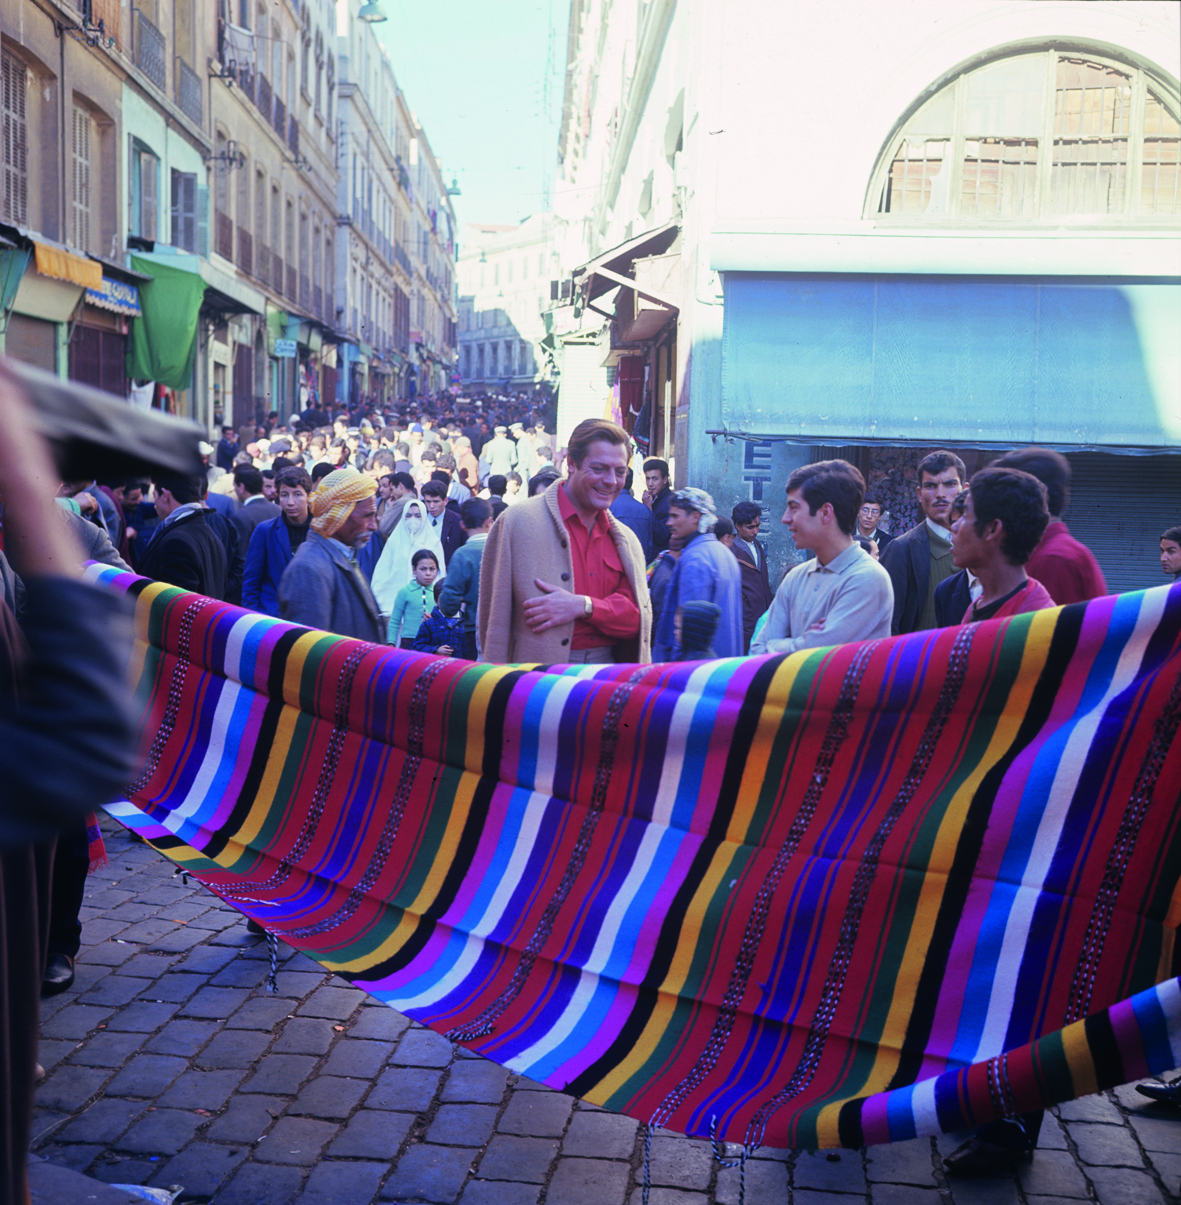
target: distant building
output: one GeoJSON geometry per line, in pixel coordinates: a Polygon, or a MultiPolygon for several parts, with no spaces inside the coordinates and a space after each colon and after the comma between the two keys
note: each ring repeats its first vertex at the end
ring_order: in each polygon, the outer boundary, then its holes
{"type": "Polygon", "coordinates": [[[551,307],[551,282],[559,276],[552,214],[538,214],[517,225],[467,224],[458,266],[460,300],[459,339],[459,369],[465,389],[474,391],[509,390],[517,392],[548,386],[553,372],[543,344],[547,334],[543,313],[551,307]]]}
{"type": "Polygon", "coordinates": [[[335,270],[340,283],[335,327],[342,336],[340,355],[342,370],[338,377],[335,401],[344,404],[370,398],[382,404],[405,394],[411,365],[410,313],[415,274],[407,249],[412,240],[412,186],[409,159],[415,124],[387,57],[371,26],[354,19],[338,39],[340,166],[338,190],[339,238],[335,270]]]}
{"type": "Polygon", "coordinates": [[[457,325],[457,302],[456,289],[457,223],[440,162],[433,153],[422,126],[416,123],[410,146],[409,163],[412,181],[412,258],[414,269],[414,290],[411,300],[410,335],[413,357],[406,392],[410,397],[417,393],[438,393],[450,388],[456,367],[457,325]]]}

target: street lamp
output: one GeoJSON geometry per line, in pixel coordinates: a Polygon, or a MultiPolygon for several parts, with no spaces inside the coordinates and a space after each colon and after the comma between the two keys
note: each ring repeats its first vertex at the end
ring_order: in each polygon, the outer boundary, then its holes
{"type": "Polygon", "coordinates": [[[457,196],[462,195],[457,182],[457,178],[453,175],[453,179],[450,187],[446,191],[447,196],[457,196]]]}
{"type": "Polygon", "coordinates": [[[377,0],[367,0],[362,6],[358,14],[359,19],[368,23],[373,24],[383,22],[388,19],[382,11],[377,0]]]}

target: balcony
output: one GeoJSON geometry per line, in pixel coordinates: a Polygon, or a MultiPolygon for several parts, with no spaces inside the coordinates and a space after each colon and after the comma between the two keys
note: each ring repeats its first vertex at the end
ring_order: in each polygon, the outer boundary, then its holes
{"type": "Polygon", "coordinates": [[[270,259],[270,275],[267,282],[274,292],[281,295],[283,291],[284,269],[283,261],[277,252],[272,252],[270,259]]]}
{"type": "Polygon", "coordinates": [[[177,105],[195,124],[201,125],[203,116],[202,87],[200,77],[184,60],[178,57],[176,77],[177,105]]]}
{"type": "Polygon", "coordinates": [[[241,270],[249,275],[253,275],[253,247],[251,234],[239,225],[237,232],[238,257],[236,262],[241,270]]]}
{"type": "Polygon", "coordinates": [[[216,214],[216,249],[218,254],[228,261],[233,261],[233,224],[229,215],[219,210],[216,214]]]}
{"type": "Polygon", "coordinates": [[[281,139],[285,137],[287,129],[287,111],[284,102],[276,95],[274,99],[273,126],[281,139]]]}
{"type": "Polygon", "coordinates": [[[150,81],[163,91],[166,87],[166,45],[164,36],[140,9],[134,10],[136,21],[136,65],[150,81]]]}
{"type": "Polygon", "coordinates": [[[394,262],[404,270],[407,274],[413,276],[413,271],[412,266],[406,251],[400,243],[394,243],[394,262]]]}
{"type": "Polygon", "coordinates": [[[297,274],[294,266],[288,264],[286,268],[286,283],[285,296],[294,302],[297,297],[297,274]]]}
{"type": "Polygon", "coordinates": [[[300,154],[299,126],[294,114],[289,115],[287,137],[288,146],[292,154],[298,159],[300,154]]]}
{"type": "Polygon", "coordinates": [[[323,307],[323,292],[321,286],[317,285],[313,287],[313,297],[312,314],[318,317],[322,315],[323,307]]]}
{"type": "Polygon", "coordinates": [[[300,273],[300,289],[298,303],[305,311],[310,308],[311,294],[309,278],[306,273],[300,273]]]}
{"type": "Polygon", "coordinates": [[[264,119],[269,122],[272,120],[273,106],[273,99],[270,81],[260,73],[257,77],[257,106],[264,119]]]}
{"type": "Polygon", "coordinates": [[[269,282],[270,260],[270,251],[261,241],[255,248],[255,269],[254,274],[261,283],[265,284],[269,282]]]}

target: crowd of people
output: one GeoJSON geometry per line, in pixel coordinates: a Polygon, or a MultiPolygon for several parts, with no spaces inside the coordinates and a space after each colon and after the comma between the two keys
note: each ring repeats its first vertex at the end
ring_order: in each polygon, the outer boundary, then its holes
{"type": "MultiPolygon", "coordinates": [[[[67,483],[60,498],[86,533],[88,555],[191,590],[315,628],[409,649],[495,662],[672,661],[784,652],[951,625],[1094,598],[1107,592],[1100,566],[1061,519],[1070,491],[1070,463],[1056,451],[1026,447],[1000,457],[969,481],[964,463],[953,451],[932,451],[915,468],[915,494],[924,519],[907,532],[886,532],[881,499],[847,461],[828,461],[799,468],[789,477],[783,522],[806,558],[772,583],[759,505],[740,498],[725,515],[702,488],[673,489],[667,461],[636,458],[627,432],[609,421],[587,420],[558,451],[541,415],[523,398],[488,407],[424,406],[392,414],[307,411],[293,423],[238,432],[226,426],[216,447],[202,444],[203,476],[67,483]]],[[[1181,575],[1181,528],[1171,528],[1161,536],[1161,564],[1169,576],[1181,575]]]]}

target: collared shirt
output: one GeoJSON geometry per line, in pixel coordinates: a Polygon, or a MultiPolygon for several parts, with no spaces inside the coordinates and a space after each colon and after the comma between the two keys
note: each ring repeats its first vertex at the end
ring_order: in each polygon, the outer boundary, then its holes
{"type": "Polygon", "coordinates": [[[357,552],[355,548],[342,542],[332,537],[325,537],[335,548],[339,550],[350,560],[355,562],[357,557],[357,552]]]}
{"type": "Polygon", "coordinates": [[[815,558],[798,565],[787,574],[775,594],[765,626],[751,644],[751,653],[783,653],[889,636],[893,610],[893,589],[888,573],[855,542],[824,566],[815,558]]]}
{"type": "Polygon", "coordinates": [[[589,531],[570,502],[564,485],[558,488],[558,505],[570,542],[573,565],[573,593],[590,596],[593,601],[592,615],[575,621],[571,646],[575,650],[606,646],[636,635],[640,629],[640,612],[610,531],[610,525],[605,512],[599,511],[589,531]]]}
{"type": "Polygon", "coordinates": [[[930,533],[931,533],[946,543],[950,544],[951,536],[950,529],[942,526],[936,523],[927,516],[924,521],[930,533]]]}
{"type": "Polygon", "coordinates": [[[244,507],[252,502],[261,501],[267,501],[265,495],[260,493],[260,494],[247,495],[241,504],[244,507]]]}

